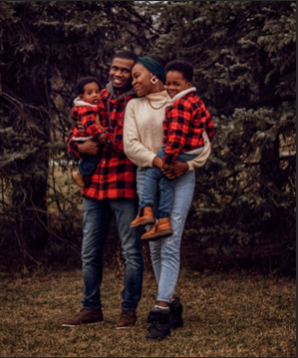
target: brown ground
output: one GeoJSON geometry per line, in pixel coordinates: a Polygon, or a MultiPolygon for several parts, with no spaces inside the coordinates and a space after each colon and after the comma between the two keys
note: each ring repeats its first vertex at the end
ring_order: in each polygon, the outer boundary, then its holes
{"type": "Polygon", "coordinates": [[[172,336],[161,342],[147,342],[144,338],[147,327],[147,315],[154,302],[156,287],[152,272],[147,270],[144,278],[143,295],[138,311],[138,325],[126,331],[116,331],[114,326],[119,314],[123,276],[116,270],[105,269],[102,296],[104,308],[104,322],[89,326],[78,327],[74,329],[61,327],[61,320],[70,317],[81,308],[82,290],[83,286],[81,271],[77,270],[68,272],[60,271],[51,272],[41,269],[30,274],[25,269],[9,277],[2,277],[0,289],[0,299],[2,310],[0,321],[0,357],[96,357],[150,357],[241,357],[296,357],[296,287],[294,279],[267,277],[251,274],[214,273],[210,272],[200,273],[182,269],[177,290],[184,305],[184,313],[185,327],[173,332],[172,336]]]}

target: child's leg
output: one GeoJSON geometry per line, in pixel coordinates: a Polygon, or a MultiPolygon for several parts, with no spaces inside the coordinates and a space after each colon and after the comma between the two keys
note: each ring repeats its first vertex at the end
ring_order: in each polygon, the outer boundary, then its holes
{"type": "Polygon", "coordinates": [[[77,184],[81,187],[85,187],[86,186],[86,182],[85,177],[88,176],[92,175],[96,168],[100,159],[100,154],[99,154],[95,156],[87,156],[82,159],[78,168],[78,170],[72,173],[72,177],[77,184]]]}
{"type": "MultiPolygon", "coordinates": [[[[167,179],[164,175],[159,183],[160,198],[159,203],[157,218],[163,218],[169,216],[170,212],[171,212],[174,200],[174,188],[178,178],[171,180],[167,179]]],[[[184,153],[180,153],[177,158],[176,161],[186,162],[195,158],[196,158],[196,155],[189,155],[184,153]]]]}
{"type": "Polygon", "coordinates": [[[156,196],[158,186],[160,179],[164,176],[159,168],[149,168],[146,173],[145,185],[144,186],[143,192],[140,203],[140,207],[143,208],[147,206],[153,206],[154,200],[156,196]]]}
{"type": "Polygon", "coordinates": [[[157,216],[158,219],[168,217],[171,211],[174,199],[174,187],[177,180],[177,179],[170,180],[163,176],[159,182],[159,190],[160,196],[158,209],[157,216]]]}
{"type": "Polygon", "coordinates": [[[88,155],[86,156],[82,159],[78,169],[80,174],[84,176],[88,176],[92,175],[97,167],[98,164],[101,157],[101,154],[99,154],[94,156],[88,155]]]}

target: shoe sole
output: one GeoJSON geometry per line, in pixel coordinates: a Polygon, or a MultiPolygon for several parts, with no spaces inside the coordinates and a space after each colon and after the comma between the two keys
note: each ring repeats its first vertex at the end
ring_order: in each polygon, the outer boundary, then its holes
{"type": "Polygon", "coordinates": [[[164,237],[169,236],[170,236],[174,233],[173,232],[172,230],[166,230],[161,233],[156,234],[144,237],[141,237],[141,240],[144,241],[149,240],[147,241],[152,241],[157,240],[164,237]]]}
{"type": "Polygon", "coordinates": [[[168,335],[166,335],[162,337],[155,337],[157,338],[147,337],[146,335],[145,339],[147,340],[156,341],[160,341],[166,339],[166,338],[171,336],[170,335],[169,333],[168,335]]]}
{"type": "Polygon", "coordinates": [[[129,325],[131,326],[120,327],[116,327],[116,330],[123,330],[131,328],[135,326],[136,325],[129,325]]]}
{"type": "Polygon", "coordinates": [[[150,224],[154,224],[155,222],[155,220],[153,219],[147,219],[137,224],[131,225],[130,226],[131,228],[135,228],[144,226],[150,224]]]}
{"type": "Polygon", "coordinates": [[[116,325],[116,330],[123,330],[131,328],[137,325],[137,321],[133,324],[128,326],[118,327],[116,325]]]}
{"type": "Polygon", "coordinates": [[[84,323],[79,324],[75,325],[67,324],[63,324],[60,326],[64,327],[68,327],[72,328],[77,327],[84,325],[92,325],[97,324],[103,321],[97,321],[99,322],[84,323]]]}

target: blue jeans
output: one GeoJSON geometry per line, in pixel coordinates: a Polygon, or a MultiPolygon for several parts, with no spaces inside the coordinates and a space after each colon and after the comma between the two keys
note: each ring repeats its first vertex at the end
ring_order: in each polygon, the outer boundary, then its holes
{"type": "Polygon", "coordinates": [[[87,155],[83,157],[79,165],[78,170],[81,175],[86,176],[90,176],[94,173],[95,169],[96,169],[101,157],[101,153],[98,154],[94,156],[88,155],[87,155]]]}
{"type": "MultiPolygon", "coordinates": [[[[167,179],[159,168],[153,168],[147,168],[145,183],[142,194],[140,205],[141,209],[147,206],[153,206],[157,194],[157,190],[159,187],[159,203],[157,213],[157,218],[163,218],[168,216],[171,211],[173,205],[174,199],[174,188],[178,178],[171,180],[167,179]]],[[[182,162],[186,162],[195,158],[198,155],[190,155],[182,153],[178,155],[177,160],[182,162]]],[[[158,157],[163,158],[165,154],[165,148],[164,146],[157,155],[158,157]]]]}
{"type": "MultiPolygon", "coordinates": [[[[181,241],[188,212],[192,201],[195,184],[195,171],[190,171],[177,179],[174,188],[174,201],[170,217],[172,228],[174,232],[173,235],[167,238],[162,238],[156,241],[149,241],[150,252],[152,264],[158,287],[157,301],[162,301],[170,303],[173,295],[175,292],[175,287],[178,279],[180,267],[180,251],[181,241]]],[[[148,168],[138,168],[137,175],[137,188],[139,197],[142,197],[146,174],[148,168]]]]}
{"type": "Polygon", "coordinates": [[[106,200],[100,201],[93,199],[86,198],[84,202],[83,236],[82,251],[82,256],[84,287],[84,292],[83,309],[96,309],[101,307],[100,287],[102,282],[103,268],[103,257],[104,247],[110,224],[113,215],[115,216],[120,240],[125,271],[124,281],[124,288],[122,294],[123,301],[121,308],[128,311],[135,310],[141,298],[142,290],[143,266],[142,250],[139,235],[139,230],[130,228],[130,223],[136,217],[138,209],[138,204],[137,199],[126,199],[106,200]]]}

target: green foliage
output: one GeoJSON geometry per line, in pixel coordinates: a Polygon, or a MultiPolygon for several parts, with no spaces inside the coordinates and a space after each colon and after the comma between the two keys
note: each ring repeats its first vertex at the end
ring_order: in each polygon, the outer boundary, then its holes
{"type": "MultiPolygon", "coordinates": [[[[29,2],[20,1],[16,2],[0,2],[0,40],[1,62],[0,123],[0,178],[2,178],[1,216],[2,240],[2,248],[9,249],[18,245],[21,252],[46,247],[48,232],[54,229],[49,227],[47,211],[48,180],[49,170],[48,164],[50,160],[68,161],[70,157],[67,152],[65,143],[69,128],[72,124],[69,119],[69,113],[75,94],[73,90],[80,77],[91,75],[97,76],[104,88],[111,56],[119,50],[136,48],[141,45],[145,48],[145,33],[150,34],[151,22],[137,13],[134,2],[115,2],[105,1],[101,2],[65,1],[29,2]]],[[[72,202],[63,212],[63,196],[52,182],[51,188],[55,191],[49,194],[57,203],[60,214],[68,215],[68,210],[73,210],[76,204],[72,202]]]]}
{"type": "Polygon", "coordinates": [[[74,95],[74,88],[80,76],[97,75],[103,88],[107,82],[110,57],[119,50],[130,49],[140,54],[156,54],[170,60],[181,58],[189,60],[195,67],[194,84],[214,118],[216,133],[211,157],[205,167],[198,170],[195,198],[187,226],[186,237],[202,243],[209,243],[214,250],[228,253],[235,247],[256,244],[265,240],[281,244],[284,250],[283,259],[295,251],[296,171],[296,87],[296,2],[292,1],[154,1],[63,1],[19,2],[0,2],[0,50],[1,54],[0,123],[0,223],[3,238],[0,242],[0,247],[21,246],[27,242],[36,247],[38,241],[43,241],[52,225],[47,212],[49,203],[56,202],[59,214],[66,218],[75,213],[79,196],[76,192],[66,198],[62,186],[47,182],[50,160],[58,160],[66,171],[70,158],[66,149],[65,141],[70,125],[69,113],[74,95]]]}
{"type": "Polygon", "coordinates": [[[196,195],[191,219],[194,224],[188,235],[202,242],[208,241],[217,248],[229,252],[235,246],[251,244],[267,239],[273,243],[283,242],[285,251],[295,251],[296,169],[296,113],[296,3],[292,1],[284,2],[240,2],[234,1],[198,2],[192,1],[186,2],[172,1],[160,7],[156,3],[154,11],[158,11],[157,21],[162,34],[157,40],[153,52],[164,56],[168,60],[182,58],[190,61],[195,67],[195,82],[200,96],[205,102],[214,118],[216,126],[216,135],[213,145],[213,153],[207,165],[198,172],[196,195]]]}

